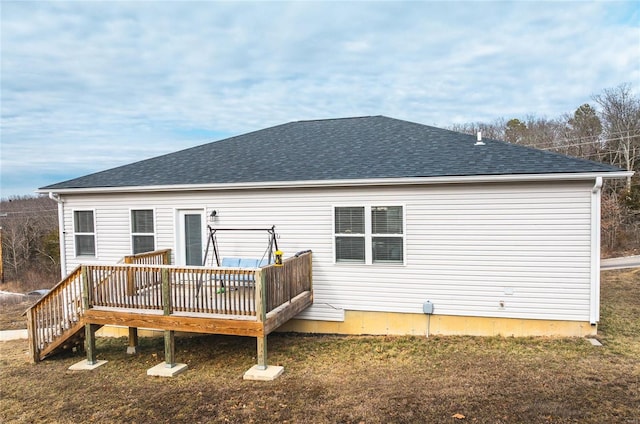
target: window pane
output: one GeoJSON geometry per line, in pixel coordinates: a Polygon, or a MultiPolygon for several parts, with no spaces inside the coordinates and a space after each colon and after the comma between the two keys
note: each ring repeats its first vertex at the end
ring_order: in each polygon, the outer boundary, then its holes
{"type": "Polygon", "coordinates": [[[403,234],[403,227],[402,206],[378,206],[371,208],[372,218],[372,234],[403,234]]]}
{"type": "Polygon", "coordinates": [[[365,259],[365,241],[364,237],[336,237],[336,262],[355,262],[364,263],[365,259]]]}
{"type": "Polygon", "coordinates": [[[341,234],[364,234],[364,207],[337,207],[335,210],[335,232],[341,234]]]}
{"type": "Polygon", "coordinates": [[[373,258],[373,262],[388,262],[403,263],[403,239],[400,237],[373,237],[372,240],[373,258]]]}
{"type": "Polygon", "coordinates": [[[76,247],[76,255],[79,256],[84,255],[91,256],[95,256],[95,244],[93,235],[75,235],[76,247]]]}
{"type": "Polygon", "coordinates": [[[74,220],[75,232],[84,233],[94,233],[93,211],[74,211],[74,220]]]}
{"type": "Polygon", "coordinates": [[[200,214],[188,214],[184,216],[185,222],[185,255],[186,265],[194,265],[199,266],[203,265],[202,252],[203,254],[202,243],[202,225],[201,227],[202,218],[200,214]]]}
{"type": "Polygon", "coordinates": [[[133,236],[133,254],[148,252],[154,251],[154,236],[133,236]]]}
{"type": "Polygon", "coordinates": [[[133,210],[132,213],[132,233],[154,233],[153,216],[153,210],[133,210]]]}

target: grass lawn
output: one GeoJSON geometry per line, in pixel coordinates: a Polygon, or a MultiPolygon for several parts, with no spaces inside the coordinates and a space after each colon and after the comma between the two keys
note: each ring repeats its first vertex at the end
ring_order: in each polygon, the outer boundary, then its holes
{"type": "Polygon", "coordinates": [[[177,337],[177,359],[190,365],[186,373],[174,378],[147,377],[145,370],[163,361],[163,338],[141,338],[141,354],[126,355],[126,339],[98,339],[98,358],[110,361],[92,372],[71,372],[66,368],[84,358],[78,354],[61,355],[36,364],[27,362],[27,341],[0,342],[0,423],[58,422],[63,423],[95,422],[160,423],[269,423],[274,422],[315,423],[640,423],[640,269],[602,272],[602,318],[599,338],[605,346],[597,348],[581,338],[425,337],[353,337],[276,334],[269,335],[269,363],[285,366],[284,375],[272,382],[244,382],[241,375],[255,363],[255,338],[220,336],[177,337]]]}

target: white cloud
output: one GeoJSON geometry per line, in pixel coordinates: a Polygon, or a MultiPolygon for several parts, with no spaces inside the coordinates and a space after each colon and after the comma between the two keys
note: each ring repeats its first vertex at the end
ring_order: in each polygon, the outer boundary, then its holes
{"type": "Polygon", "coordinates": [[[627,81],[640,85],[639,6],[634,2],[539,3],[529,2],[329,2],[260,3],[196,2],[21,2],[3,1],[2,26],[2,195],[19,194],[9,181],[33,179],[34,188],[57,181],[43,179],[64,168],[68,178],[200,143],[203,134],[224,137],[294,120],[380,114],[436,125],[536,114],[554,117],[574,109],[605,88],[627,81]]]}

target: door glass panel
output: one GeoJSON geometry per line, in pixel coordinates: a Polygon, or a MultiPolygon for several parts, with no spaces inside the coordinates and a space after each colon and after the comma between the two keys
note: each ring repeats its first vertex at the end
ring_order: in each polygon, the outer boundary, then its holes
{"type": "Polygon", "coordinates": [[[186,265],[191,265],[202,266],[202,218],[200,214],[184,214],[185,258],[186,265]]]}

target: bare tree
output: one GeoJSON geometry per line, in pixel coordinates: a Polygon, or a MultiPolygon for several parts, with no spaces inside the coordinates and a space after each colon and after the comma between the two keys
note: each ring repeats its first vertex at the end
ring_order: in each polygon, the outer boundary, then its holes
{"type": "MultiPolygon", "coordinates": [[[[600,106],[600,114],[607,140],[607,144],[612,152],[611,162],[625,169],[638,171],[638,165],[640,161],[640,99],[632,94],[630,84],[622,84],[615,88],[606,89],[600,94],[593,97],[594,101],[600,106]]],[[[627,191],[632,192],[632,179],[627,177],[627,191]]]]}
{"type": "Polygon", "coordinates": [[[561,120],[544,118],[545,117],[528,116],[525,122],[526,130],[521,143],[530,146],[541,149],[548,149],[546,150],[556,149],[562,146],[564,137],[564,124],[561,120]]]}
{"type": "Polygon", "coordinates": [[[56,270],[59,264],[59,249],[57,231],[57,207],[55,202],[45,197],[24,196],[22,197],[14,197],[0,202],[0,211],[2,230],[3,269],[7,280],[22,281],[28,273],[42,280],[48,281],[57,274],[56,270]]]}
{"type": "Polygon", "coordinates": [[[460,124],[455,124],[450,127],[451,130],[467,134],[475,135],[479,132],[481,132],[483,138],[499,140],[504,140],[504,130],[505,126],[504,119],[499,119],[491,123],[484,123],[480,122],[460,124]]]}

